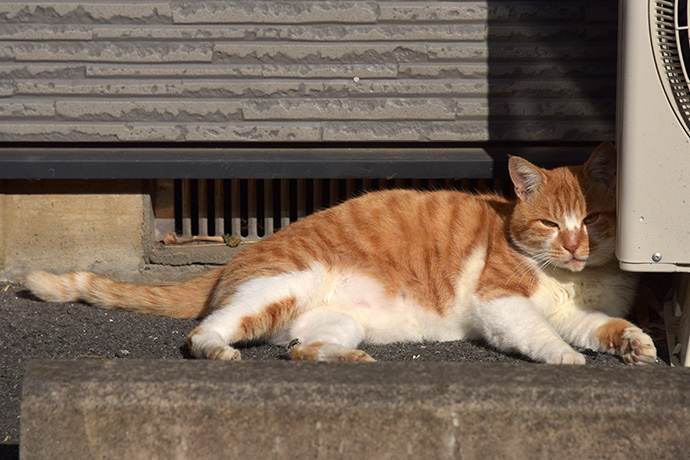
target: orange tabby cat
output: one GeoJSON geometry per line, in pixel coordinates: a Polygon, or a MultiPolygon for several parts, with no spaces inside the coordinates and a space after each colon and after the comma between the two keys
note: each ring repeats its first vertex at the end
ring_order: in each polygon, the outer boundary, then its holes
{"type": "Polygon", "coordinates": [[[475,195],[452,191],[429,192],[400,190],[374,192],[314,214],[241,251],[231,262],[193,281],[173,287],[141,286],[116,282],[84,271],[60,276],[39,272],[29,274],[26,286],[43,300],[62,302],[83,300],[101,307],[176,317],[206,317],[188,337],[195,358],[240,359],[240,353],[231,344],[256,338],[291,346],[291,359],[373,361],[369,355],[355,347],[362,342],[379,343],[431,340],[483,339],[500,350],[519,352],[536,361],[560,364],[585,364],[585,357],[569,345],[619,354],[627,363],[650,363],[656,360],[656,350],[650,337],[623,318],[635,297],[635,278],[619,270],[614,256],[616,204],[615,189],[616,152],[610,143],[601,144],[583,166],[543,170],[520,158],[511,156],[508,169],[518,198],[513,202],[496,195],[475,195]]]}

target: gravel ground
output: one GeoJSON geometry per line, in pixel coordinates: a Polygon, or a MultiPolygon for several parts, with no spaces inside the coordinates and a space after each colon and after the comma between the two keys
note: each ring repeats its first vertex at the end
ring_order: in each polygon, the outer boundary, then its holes
{"type": "MultiPolygon", "coordinates": [[[[56,304],[39,302],[19,285],[0,284],[0,401],[0,458],[18,458],[19,432],[19,413],[22,378],[26,364],[33,359],[190,359],[185,336],[198,325],[198,320],[183,320],[103,310],[82,304],[56,304]]],[[[521,357],[497,352],[480,343],[459,341],[455,342],[411,344],[393,344],[382,346],[367,345],[362,348],[379,361],[393,361],[416,360],[458,362],[523,362],[529,366],[529,361],[521,357]]],[[[286,359],[286,351],[279,346],[257,345],[242,348],[243,359],[259,359],[263,360],[286,359]]],[[[613,356],[586,351],[587,364],[604,365],[624,365],[621,360],[613,356]]],[[[666,365],[667,360],[663,346],[663,334],[659,333],[657,325],[654,337],[662,359],[661,365],[666,365]]]]}

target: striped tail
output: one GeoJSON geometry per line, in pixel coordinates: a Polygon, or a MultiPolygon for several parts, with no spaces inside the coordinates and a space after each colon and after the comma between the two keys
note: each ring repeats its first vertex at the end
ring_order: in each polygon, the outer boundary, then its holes
{"type": "Polygon", "coordinates": [[[165,286],[139,285],[119,282],[88,272],[75,272],[63,275],[56,275],[41,271],[32,272],[27,277],[25,283],[27,288],[40,299],[51,302],[74,302],[83,301],[102,308],[114,310],[116,309],[177,318],[200,318],[208,312],[212,294],[224,268],[220,267],[184,284],[165,286]]]}

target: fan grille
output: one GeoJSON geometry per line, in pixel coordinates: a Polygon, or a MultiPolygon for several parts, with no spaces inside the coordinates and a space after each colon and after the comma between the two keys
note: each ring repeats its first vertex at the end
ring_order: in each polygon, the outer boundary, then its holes
{"type": "Polygon", "coordinates": [[[688,72],[690,65],[690,39],[688,27],[688,0],[671,0],[667,1],[655,1],[652,13],[652,19],[656,25],[656,50],[661,69],[666,77],[665,86],[669,99],[675,101],[676,111],[686,131],[690,134],[690,91],[688,83],[690,80],[688,72]]]}

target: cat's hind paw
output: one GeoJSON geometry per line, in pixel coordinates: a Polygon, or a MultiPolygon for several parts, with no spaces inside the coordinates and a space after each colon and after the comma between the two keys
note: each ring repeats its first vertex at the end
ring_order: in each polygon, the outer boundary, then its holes
{"type": "Polygon", "coordinates": [[[639,328],[634,326],[626,328],[621,336],[622,342],[618,351],[626,363],[631,364],[652,364],[656,362],[657,358],[657,353],[652,339],[639,328]]]}
{"type": "Polygon", "coordinates": [[[191,353],[195,358],[227,361],[232,360],[241,360],[241,355],[240,351],[226,344],[220,335],[215,331],[199,326],[188,335],[188,345],[191,353]]]}
{"type": "Polygon", "coordinates": [[[227,346],[222,348],[215,350],[208,355],[208,359],[215,360],[220,360],[229,361],[231,360],[236,361],[241,360],[241,355],[240,351],[231,347],[227,346]]]}
{"type": "Polygon", "coordinates": [[[561,352],[548,361],[547,362],[548,364],[569,365],[584,365],[586,362],[584,355],[573,350],[561,352]]]}

